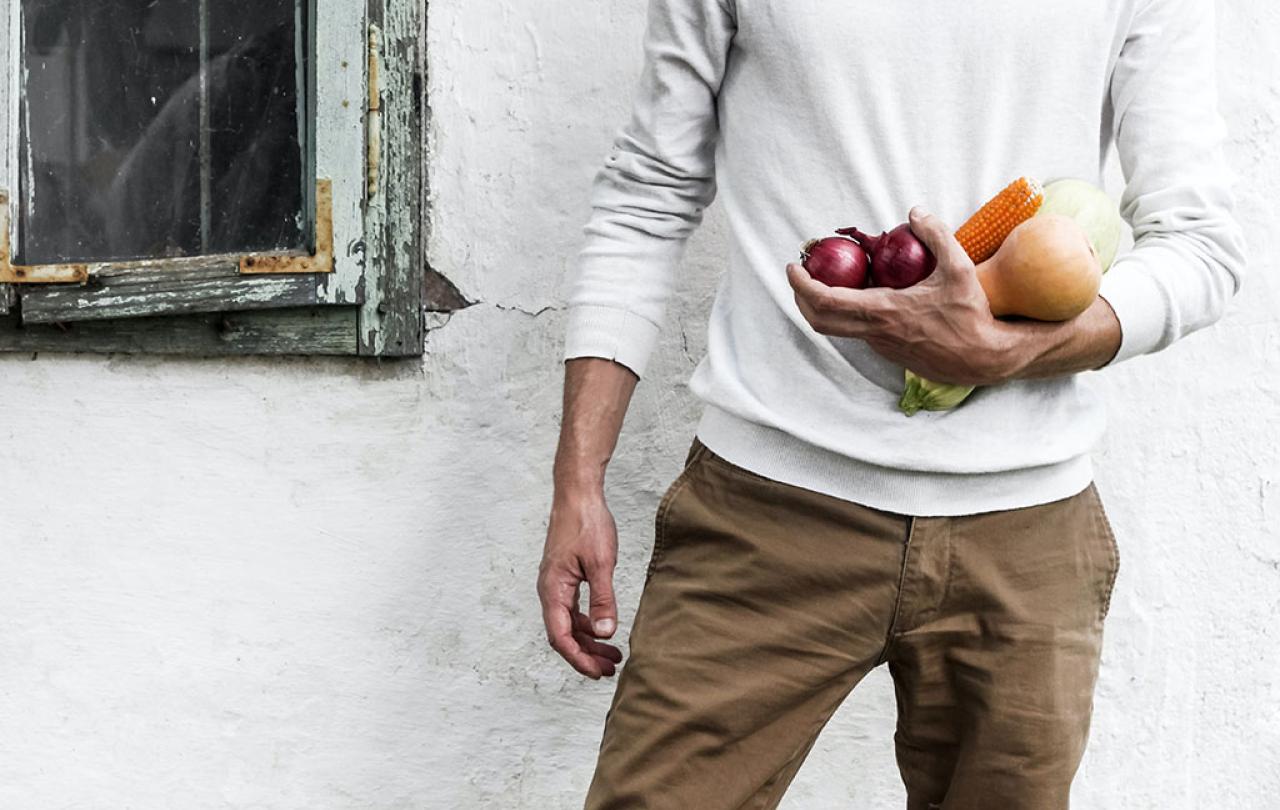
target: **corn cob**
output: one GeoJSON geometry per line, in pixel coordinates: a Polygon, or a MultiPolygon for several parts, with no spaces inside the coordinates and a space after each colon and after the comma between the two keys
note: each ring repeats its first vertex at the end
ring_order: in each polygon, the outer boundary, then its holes
{"type": "Polygon", "coordinates": [[[991,258],[1014,229],[1037,213],[1044,200],[1044,189],[1038,181],[1027,177],[1022,177],[1015,181],[979,209],[956,233],[956,237],[975,265],[991,258]]]}

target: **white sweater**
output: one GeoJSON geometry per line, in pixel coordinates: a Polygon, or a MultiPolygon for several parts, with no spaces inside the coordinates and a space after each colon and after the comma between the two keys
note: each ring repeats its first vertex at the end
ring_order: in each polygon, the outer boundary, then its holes
{"type": "Polygon", "coordinates": [[[1101,184],[1104,158],[1114,143],[1126,178],[1121,212],[1134,229],[1135,245],[1105,276],[1101,293],[1117,313],[1124,336],[1115,363],[1156,351],[1218,319],[1240,286],[1246,258],[1223,152],[1225,128],[1217,108],[1213,0],[996,0],[889,2],[872,0],[650,0],[644,66],[631,120],[622,128],[593,186],[593,211],[571,280],[565,356],[613,358],[641,376],[657,340],[685,241],[715,197],[723,205],[730,231],[728,256],[710,317],[707,348],[689,384],[705,407],[697,434],[714,453],[763,476],[893,512],[923,516],[970,514],[1048,502],[1079,493],[1093,478],[1089,453],[1105,428],[1105,407],[1082,374],[982,388],[957,410],[906,417],[897,408],[904,372],[859,341],[818,335],[799,313],[783,270],[805,240],[850,224],[875,233],[902,223],[911,205],[922,204],[954,227],[1015,177],[1075,177],[1101,184]]]}

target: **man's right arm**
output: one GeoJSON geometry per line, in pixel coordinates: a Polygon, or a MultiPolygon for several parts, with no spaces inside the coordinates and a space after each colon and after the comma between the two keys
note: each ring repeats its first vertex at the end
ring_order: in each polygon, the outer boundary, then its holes
{"type": "Polygon", "coordinates": [[[566,336],[564,417],[555,467],[555,494],[538,586],[549,642],[575,669],[592,678],[611,675],[622,654],[597,639],[611,637],[618,623],[611,582],[617,547],[616,529],[604,499],[603,480],[631,395],[655,347],[683,248],[716,194],[714,156],[718,134],[717,100],[737,26],[735,0],[649,0],[643,73],[635,97],[630,121],[621,129],[593,185],[591,215],[569,288],[566,336]],[[591,590],[588,615],[578,609],[579,588],[585,581],[591,590]]]}
{"type": "Polygon", "coordinates": [[[627,408],[638,379],[632,371],[614,361],[595,358],[570,359],[565,365],[564,414],[554,468],[554,491],[550,522],[537,584],[548,641],[578,672],[593,678],[612,675],[621,655],[617,648],[595,640],[611,637],[617,626],[617,610],[611,581],[617,557],[617,531],[604,497],[605,470],[614,450],[627,408]],[[588,614],[579,610],[579,587],[584,580],[590,589],[588,614]]]}
{"type": "Polygon", "coordinates": [[[564,414],[554,468],[556,490],[571,494],[602,489],[607,464],[612,455],[628,405],[639,378],[623,365],[605,359],[585,357],[566,361],[563,408],[564,414]]]}

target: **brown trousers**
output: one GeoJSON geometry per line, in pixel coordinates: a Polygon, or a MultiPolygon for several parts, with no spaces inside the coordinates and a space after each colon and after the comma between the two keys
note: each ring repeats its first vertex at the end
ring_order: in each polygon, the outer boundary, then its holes
{"type": "Polygon", "coordinates": [[[1117,545],[1094,485],[1071,498],[1027,508],[950,518],[919,518],[884,512],[765,478],[731,464],[695,440],[683,471],[666,492],[658,509],[653,553],[612,704],[607,713],[597,764],[586,802],[587,810],[763,810],[777,806],[821,730],[848,693],[873,667],[888,662],[899,707],[895,746],[909,810],[1051,810],[1069,807],[1069,790],[1087,741],[1105,617],[1119,565],[1117,545]]]}

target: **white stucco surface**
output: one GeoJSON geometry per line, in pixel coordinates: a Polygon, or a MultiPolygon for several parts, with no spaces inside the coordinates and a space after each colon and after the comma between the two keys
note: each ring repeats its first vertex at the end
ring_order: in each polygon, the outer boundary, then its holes
{"type": "MultiPolygon", "coordinates": [[[[430,4],[433,263],[477,303],[432,330],[422,362],[288,359],[201,360],[116,356],[0,357],[0,806],[4,810],[214,808],[579,808],[613,683],[583,681],[551,655],[541,629],[533,582],[543,540],[559,408],[560,284],[578,241],[590,180],[623,116],[639,62],[643,2],[436,0],[430,4]]],[[[1090,747],[1077,782],[1075,806],[1089,810],[1266,810],[1280,806],[1280,248],[1280,5],[1221,1],[1221,78],[1241,208],[1254,259],[1250,281],[1223,323],[1165,352],[1095,376],[1112,401],[1113,426],[1097,454],[1099,484],[1117,532],[1123,561],[1110,617],[1090,747]]],[[[681,462],[698,412],[684,384],[697,358],[724,237],[714,210],[690,250],[668,330],[627,423],[608,486],[623,541],[617,579],[625,639],[650,546],[653,508],[681,462]]],[[[864,682],[832,721],[783,805],[791,810],[900,807],[902,794],[892,756],[893,696],[883,669],[864,682]]]]}

